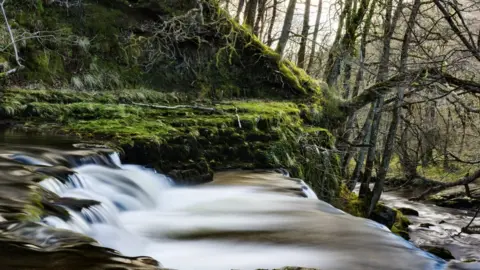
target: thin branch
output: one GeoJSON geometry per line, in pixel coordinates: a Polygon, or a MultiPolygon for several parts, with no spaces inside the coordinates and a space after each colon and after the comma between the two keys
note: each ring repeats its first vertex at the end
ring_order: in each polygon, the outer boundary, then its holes
{"type": "Polygon", "coordinates": [[[149,107],[149,108],[173,110],[176,109],[187,108],[197,110],[206,111],[215,112],[218,110],[217,109],[209,107],[194,106],[188,105],[180,105],[172,106],[158,105],[150,104],[138,103],[132,102],[131,105],[139,106],[144,107],[149,107]]]}
{"type": "Polygon", "coordinates": [[[4,73],[1,73],[0,76],[7,76],[23,68],[24,67],[21,63],[15,39],[10,24],[9,24],[7,15],[4,6],[6,0],[1,0],[0,5],[0,10],[1,10],[7,31],[9,34],[12,44],[15,56],[17,67],[14,68],[9,70],[4,73]]]}

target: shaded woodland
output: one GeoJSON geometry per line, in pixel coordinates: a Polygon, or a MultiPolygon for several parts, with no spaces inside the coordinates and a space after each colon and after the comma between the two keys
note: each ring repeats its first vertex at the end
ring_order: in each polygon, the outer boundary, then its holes
{"type": "Polygon", "coordinates": [[[478,148],[479,128],[479,85],[478,71],[480,44],[479,4],[474,1],[405,1],[351,0],[326,3],[322,1],[301,1],[252,0],[248,1],[224,1],[224,5],[237,19],[250,26],[263,42],[275,48],[278,53],[295,62],[312,76],[326,82],[338,98],[345,101],[346,122],[334,130],[337,140],[336,145],[342,160],[342,176],[351,190],[361,182],[360,196],[371,201],[369,212],[373,209],[388,179],[397,184],[429,186],[418,198],[422,198],[454,186],[464,186],[467,197],[472,195],[472,190],[479,189],[475,182],[480,177],[478,148]],[[369,188],[369,183],[375,183],[373,190],[369,188]]]}

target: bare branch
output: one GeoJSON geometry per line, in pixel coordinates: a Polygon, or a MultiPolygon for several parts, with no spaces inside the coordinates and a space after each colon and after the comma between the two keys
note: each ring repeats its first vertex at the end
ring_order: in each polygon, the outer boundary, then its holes
{"type": "Polygon", "coordinates": [[[16,60],[17,67],[14,68],[7,71],[3,73],[0,73],[0,77],[9,75],[16,72],[24,67],[21,62],[19,55],[18,49],[16,43],[16,41],[14,37],[13,32],[10,25],[8,21],[8,19],[4,6],[6,0],[0,0],[0,9],[2,13],[4,19],[5,25],[9,34],[13,48],[15,57],[15,62],[16,60]]]}

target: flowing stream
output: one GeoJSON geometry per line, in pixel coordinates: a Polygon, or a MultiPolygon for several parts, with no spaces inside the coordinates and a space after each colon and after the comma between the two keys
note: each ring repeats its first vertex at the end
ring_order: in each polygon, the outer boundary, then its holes
{"type": "MultiPolygon", "coordinates": [[[[411,194],[399,191],[395,192],[387,192],[382,195],[382,200],[386,205],[397,208],[410,208],[418,211],[418,216],[414,215],[407,216],[412,223],[409,227],[409,231],[411,239],[417,246],[430,246],[443,247],[449,250],[455,258],[463,261],[468,260],[475,260],[480,261],[480,234],[471,234],[461,233],[461,228],[467,225],[471,220],[474,214],[473,211],[462,210],[442,207],[429,203],[425,203],[409,201],[407,198],[413,196],[411,194]]],[[[470,225],[475,226],[480,226],[480,219],[478,218],[470,225]]]]}
{"type": "MultiPolygon", "coordinates": [[[[75,231],[96,239],[101,245],[115,249],[128,256],[151,256],[168,268],[189,270],[260,269],[270,269],[291,266],[311,267],[325,270],[366,269],[385,269],[400,270],[423,269],[480,269],[479,264],[465,264],[453,261],[447,262],[417,248],[411,243],[393,234],[385,227],[372,221],[351,216],[318,199],[315,194],[303,181],[272,172],[260,171],[235,171],[218,173],[213,182],[198,186],[176,186],[173,180],[150,169],[135,165],[122,164],[118,155],[113,153],[103,158],[69,158],[68,162],[74,171],[65,179],[50,177],[40,182],[42,187],[64,197],[94,200],[101,203],[78,211],[66,208],[72,217],[67,221],[55,216],[44,217],[42,222],[47,226],[75,231]]],[[[56,165],[56,158],[42,158],[49,155],[33,155],[29,152],[2,151],[2,156],[29,165],[48,167],[56,165]]]]}

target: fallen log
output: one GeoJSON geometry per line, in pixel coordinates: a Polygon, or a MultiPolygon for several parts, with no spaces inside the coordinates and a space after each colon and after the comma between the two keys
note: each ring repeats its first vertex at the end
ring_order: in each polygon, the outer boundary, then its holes
{"type": "Polygon", "coordinates": [[[471,174],[472,175],[467,175],[464,177],[454,182],[445,183],[441,182],[437,182],[438,184],[428,189],[420,195],[417,197],[411,198],[409,199],[415,201],[418,200],[422,200],[426,198],[428,196],[439,192],[452,187],[459,186],[463,185],[464,186],[469,184],[480,178],[480,169],[471,174]]]}

